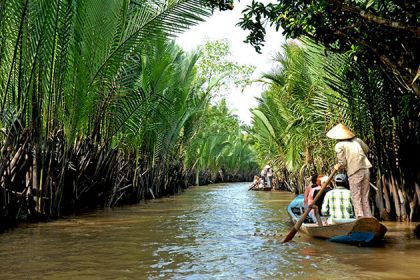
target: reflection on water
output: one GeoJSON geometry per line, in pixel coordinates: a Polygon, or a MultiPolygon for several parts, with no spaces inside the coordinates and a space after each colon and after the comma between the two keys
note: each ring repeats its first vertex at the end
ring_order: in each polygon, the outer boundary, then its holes
{"type": "Polygon", "coordinates": [[[146,204],[115,209],[101,210],[85,215],[49,223],[22,226],[0,235],[0,279],[308,279],[352,279],[356,278],[375,279],[413,279],[420,276],[418,258],[420,251],[420,241],[411,235],[412,225],[388,223],[387,244],[377,248],[361,248],[327,242],[297,235],[294,242],[281,245],[281,240],[290,228],[285,208],[294,195],[280,192],[255,192],[247,191],[248,184],[225,184],[190,189],[180,196],[151,201],[146,204]]]}

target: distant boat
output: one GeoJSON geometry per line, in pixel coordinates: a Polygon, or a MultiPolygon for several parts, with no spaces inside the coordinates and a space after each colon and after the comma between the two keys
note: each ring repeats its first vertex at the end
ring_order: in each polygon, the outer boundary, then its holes
{"type": "Polygon", "coordinates": [[[272,189],[272,187],[269,187],[265,185],[264,187],[252,186],[247,190],[258,191],[271,191],[272,189]]]}
{"type": "MultiPolygon", "coordinates": [[[[301,224],[300,231],[313,237],[327,239],[334,242],[368,246],[383,240],[384,236],[388,229],[374,217],[363,217],[350,222],[320,226],[309,217],[308,216],[302,225],[301,224]]],[[[304,198],[302,194],[296,197],[288,206],[288,213],[293,223],[297,222],[304,211],[303,205],[304,203],[304,198]]]]}
{"type": "Polygon", "coordinates": [[[250,190],[255,191],[270,191],[273,189],[269,187],[258,188],[257,186],[257,188],[253,188],[250,190]]]}

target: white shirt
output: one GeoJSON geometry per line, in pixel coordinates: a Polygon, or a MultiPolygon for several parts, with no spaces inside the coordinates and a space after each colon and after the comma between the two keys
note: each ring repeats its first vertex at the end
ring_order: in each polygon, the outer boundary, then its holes
{"type": "Polygon", "coordinates": [[[361,140],[355,137],[349,140],[340,141],[335,145],[335,149],[338,161],[347,171],[347,175],[350,176],[359,170],[363,168],[368,168],[372,167],[372,166],[366,155],[369,150],[368,146],[361,140]]]}

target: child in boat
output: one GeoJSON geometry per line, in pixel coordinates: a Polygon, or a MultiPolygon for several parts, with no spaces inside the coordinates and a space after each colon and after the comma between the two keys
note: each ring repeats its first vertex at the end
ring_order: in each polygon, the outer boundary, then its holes
{"type": "MultiPolygon", "coordinates": [[[[318,210],[320,216],[322,216],[321,210],[325,196],[328,192],[332,190],[332,189],[331,185],[328,185],[324,190],[323,192],[315,204],[318,210]]],[[[321,182],[320,185],[323,186],[326,182],[328,180],[328,176],[324,176],[320,178],[321,182]]],[[[313,198],[315,198],[320,190],[322,188],[318,188],[314,190],[313,194],[313,198]]]]}
{"type": "MultiPolygon", "coordinates": [[[[310,189],[308,197],[308,202],[307,200],[308,205],[311,205],[316,195],[316,193],[315,192],[320,190],[322,185],[325,184],[328,179],[328,176],[323,176],[321,175],[317,177],[316,186],[310,189]]],[[[314,221],[316,220],[314,209],[312,209],[309,213],[309,217],[314,221]]]]}
{"type": "Polygon", "coordinates": [[[308,205],[308,197],[311,189],[316,187],[317,185],[318,174],[313,174],[311,177],[311,181],[309,185],[307,186],[306,187],[304,193],[304,208],[306,209],[308,205]]]}
{"type": "Polygon", "coordinates": [[[336,188],[326,194],[324,200],[321,211],[323,215],[329,215],[328,224],[332,224],[343,223],[347,222],[354,221],[354,214],[350,190],[345,188],[347,180],[347,176],[344,174],[337,174],[334,179],[336,184],[336,188]]]}
{"type": "Polygon", "coordinates": [[[315,192],[321,190],[322,180],[324,177],[329,178],[326,176],[322,175],[318,175],[316,180],[316,184],[314,185],[312,185],[311,189],[309,191],[307,199],[307,205],[311,204],[313,201],[316,194],[315,192]]]}

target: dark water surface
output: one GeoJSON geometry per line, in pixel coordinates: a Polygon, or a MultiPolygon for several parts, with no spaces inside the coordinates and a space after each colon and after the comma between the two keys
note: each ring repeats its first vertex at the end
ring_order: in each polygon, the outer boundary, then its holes
{"type": "Polygon", "coordinates": [[[152,201],[145,204],[98,211],[88,214],[54,222],[21,226],[0,235],[0,279],[420,279],[420,241],[412,235],[412,225],[392,223],[387,224],[389,229],[385,245],[377,248],[363,248],[332,243],[297,235],[293,243],[281,244],[281,240],[290,228],[285,208],[294,195],[281,192],[257,192],[247,191],[248,183],[238,183],[191,188],[179,196],[152,201]]]}

